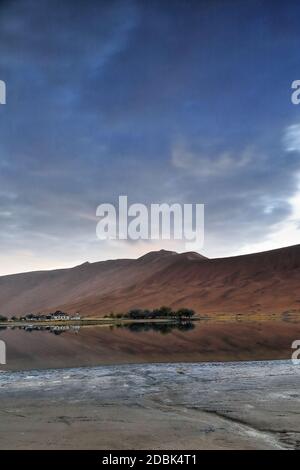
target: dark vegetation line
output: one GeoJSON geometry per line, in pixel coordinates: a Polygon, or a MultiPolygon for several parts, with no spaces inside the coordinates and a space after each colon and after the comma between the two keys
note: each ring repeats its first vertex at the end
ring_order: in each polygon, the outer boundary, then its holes
{"type": "Polygon", "coordinates": [[[158,309],[151,310],[145,309],[147,310],[139,309],[132,309],[126,313],[122,313],[116,314],[112,313],[109,315],[105,315],[104,318],[115,318],[119,319],[123,318],[136,320],[141,319],[160,319],[158,318],[167,319],[165,318],[174,319],[190,319],[196,314],[192,309],[182,308],[176,311],[175,311],[168,307],[163,306],[158,309]]]}
{"type": "MultiPolygon", "coordinates": [[[[196,313],[192,310],[187,308],[182,308],[175,311],[168,307],[164,306],[153,310],[134,309],[130,310],[126,313],[122,313],[105,315],[103,318],[118,319],[130,319],[134,320],[145,319],[173,319],[175,320],[192,319],[196,313]]],[[[73,316],[57,310],[55,313],[45,314],[29,314],[20,317],[14,316],[11,317],[11,321],[57,320],[81,320],[82,318],[77,314],[73,316]]],[[[0,315],[0,322],[6,322],[9,320],[6,316],[0,315]]]]}

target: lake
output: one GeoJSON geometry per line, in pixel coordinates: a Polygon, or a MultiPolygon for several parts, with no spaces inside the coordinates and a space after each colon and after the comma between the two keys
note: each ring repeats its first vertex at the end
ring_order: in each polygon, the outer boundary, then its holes
{"type": "Polygon", "coordinates": [[[7,365],[0,365],[0,370],[16,370],[79,367],[131,363],[157,363],[227,361],[239,361],[285,359],[291,358],[291,344],[296,339],[300,339],[300,323],[281,319],[277,321],[198,321],[179,324],[161,323],[138,323],[75,327],[38,330],[30,328],[26,329],[12,328],[0,329],[0,340],[5,341],[7,350],[7,365]]]}

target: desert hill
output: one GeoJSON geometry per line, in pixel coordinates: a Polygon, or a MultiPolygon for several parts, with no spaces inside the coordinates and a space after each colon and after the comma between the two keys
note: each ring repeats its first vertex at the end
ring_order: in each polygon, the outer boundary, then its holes
{"type": "Polygon", "coordinates": [[[198,313],[218,313],[225,312],[240,313],[281,312],[291,310],[300,311],[300,296],[298,292],[300,283],[300,245],[265,252],[227,258],[209,259],[197,253],[178,253],[164,250],[151,252],[137,259],[124,259],[82,264],[73,268],[17,274],[0,277],[0,296],[1,302],[0,313],[9,316],[61,309],[70,313],[78,312],[87,316],[103,315],[113,311],[117,313],[133,308],[153,308],[163,305],[194,308],[198,313]]]}

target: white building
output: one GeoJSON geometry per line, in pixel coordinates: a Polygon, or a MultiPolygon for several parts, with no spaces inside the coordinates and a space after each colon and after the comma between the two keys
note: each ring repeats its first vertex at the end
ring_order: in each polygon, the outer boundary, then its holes
{"type": "Polygon", "coordinates": [[[56,313],[58,314],[54,314],[53,317],[54,320],[69,320],[70,318],[70,316],[63,313],[56,313]]]}

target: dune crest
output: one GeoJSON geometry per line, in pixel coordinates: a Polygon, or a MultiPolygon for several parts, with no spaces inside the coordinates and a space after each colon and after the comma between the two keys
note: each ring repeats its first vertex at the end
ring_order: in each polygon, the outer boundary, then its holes
{"type": "Polygon", "coordinates": [[[0,294],[1,304],[0,313],[9,316],[61,309],[71,313],[78,312],[88,316],[103,315],[112,311],[116,313],[125,311],[131,308],[153,308],[163,305],[174,307],[190,307],[201,313],[217,313],[226,312],[239,313],[282,312],[286,310],[300,311],[300,295],[298,291],[300,280],[300,245],[293,246],[265,252],[226,258],[209,259],[197,253],[179,253],[163,250],[150,252],[137,259],[110,260],[96,263],[85,263],[69,269],[24,273],[0,277],[0,294]]]}

